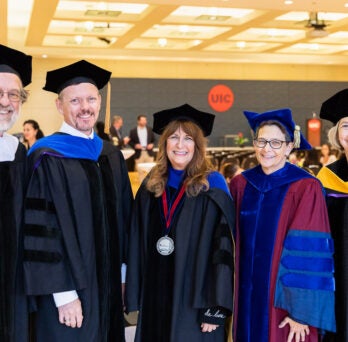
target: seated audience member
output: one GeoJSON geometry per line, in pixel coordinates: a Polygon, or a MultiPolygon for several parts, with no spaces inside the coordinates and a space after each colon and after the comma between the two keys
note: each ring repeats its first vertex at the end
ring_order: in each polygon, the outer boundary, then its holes
{"type": "Polygon", "coordinates": [[[228,184],[229,184],[232,178],[244,171],[238,164],[231,163],[227,163],[222,166],[222,172],[221,172],[225,178],[228,184]]]}
{"type": "Polygon", "coordinates": [[[324,143],[323,145],[322,143],[321,150],[320,163],[324,166],[325,166],[332,163],[337,160],[336,156],[332,153],[331,148],[331,147],[328,143],[324,143]]]}
{"type": "Polygon", "coordinates": [[[317,174],[322,166],[322,165],[319,160],[319,158],[318,151],[314,149],[309,149],[311,150],[307,150],[305,154],[305,159],[303,163],[302,167],[305,167],[311,170],[314,174],[315,175],[317,174]]]}

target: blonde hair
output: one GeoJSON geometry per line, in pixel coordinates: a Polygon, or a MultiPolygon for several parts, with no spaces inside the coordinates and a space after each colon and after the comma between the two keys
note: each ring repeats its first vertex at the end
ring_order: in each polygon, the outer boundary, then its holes
{"type": "Polygon", "coordinates": [[[343,148],[339,140],[338,132],[339,130],[339,125],[340,121],[338,121],[336,125],[331,128],[330,129],[328,132],[328,138],[329,142],[331,145],[331,147],[341,151],[343,151],[343,148]]]}
{"type": "Polygon", "coordinates": [[[180,128],[188,135],[192,137],[195,144],[194,153],[192,159],[185,169],[186,176],[185,183],[187,196],[197,196],[200,192],[209,190],[209,184],[207,179],[207,175],[214,170],[212,165],[206,157],[206,151],[207,141],[198,125],[190,121],[176,120],[169,123],[160,137],[158,146],[159,150],[157,157],[157,164],[150,172],[146,187],[149,191],[154,193],[156,198],[157,197],[161,196],[167,183],[170,163],[166,152],[167,140],[176,130],[180,128]]]}

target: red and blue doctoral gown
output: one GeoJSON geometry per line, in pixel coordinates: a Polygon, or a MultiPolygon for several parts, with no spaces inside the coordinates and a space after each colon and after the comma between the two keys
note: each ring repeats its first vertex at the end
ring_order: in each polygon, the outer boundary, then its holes
{"type": "Polygon", "coordinates": [[[287,315],[296,321],[310,326],[310,334],[305,341],[318,342],[318,329],[335,331],[334,306],[333,248],[323,190],[319,181],[303,170],[287,162],[283,168],[269,175],[264,174],[261,165],[246,171],[232,180],[230,184],[231,195],[235,199],[237,224],[236,237],[236,295],[234,321],[234,340],[240,342],[273,342],[286,341],[289,333],[289,326],[282,328],[277,327],[287,315]]]}

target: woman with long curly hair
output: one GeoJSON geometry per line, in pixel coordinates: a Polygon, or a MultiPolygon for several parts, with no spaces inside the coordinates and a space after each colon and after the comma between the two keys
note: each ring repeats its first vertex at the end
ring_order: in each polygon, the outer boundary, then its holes
{"type": "Polygon", "coordinates": [[[156,165],[142,184],[136,196],[133,219],[130,236],[129,261],[127,271],[126,303],[127,311],[139,310],[139,317],[135,341],[226,341],[225,320],[232,312],[233,292],[234,251],[232,233],[234,221],[233,204],[225,181],[222,175],[214,170],[206,157],[207,138],[213,127],[214,115],[200,111],[186,104],[182,106],[162,111],[154,114],[153,132],[161,134],[156,165]]]}

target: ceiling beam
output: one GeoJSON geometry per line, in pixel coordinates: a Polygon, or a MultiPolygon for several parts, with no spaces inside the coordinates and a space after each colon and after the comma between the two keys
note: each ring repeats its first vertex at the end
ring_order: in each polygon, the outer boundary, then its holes
{"type": "Polygon", "coordinates": [[[149,13],[140,23],[136,23],[133,28],[130,29],[124,36],[119,38],[112,46],[114,48],[123,48],[129,43],[133,40],[141,36],[145,32],[152,27],[153,27],[154,23],[160,23],[175,10],[177,9],[177,6],[168,5],[164,6],[156,7],[151,8],[149,13]]]}
{"type": "Polygon", "coordinates": [[[31,46],[42,45],[45,36],[49,26],[51,18],[53,18],[58,4],[59,0],[35,0],[34,2],[27,35],[26,44],[27,46],[31,46]]]}
{"type": "Polygon", "coordinates": [[[6,2],[10,0],[0,0],[0,43],[4,45],[7,45],[8,43],[8,29],[7,10],[8,6],[6,2]]]}

